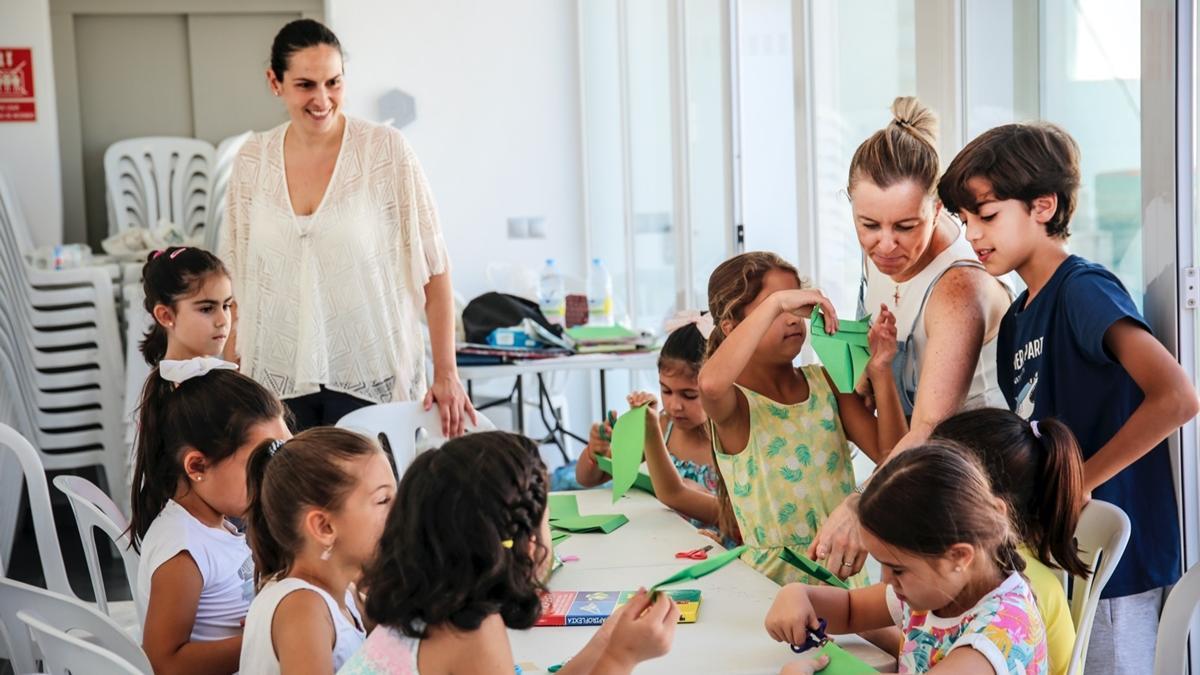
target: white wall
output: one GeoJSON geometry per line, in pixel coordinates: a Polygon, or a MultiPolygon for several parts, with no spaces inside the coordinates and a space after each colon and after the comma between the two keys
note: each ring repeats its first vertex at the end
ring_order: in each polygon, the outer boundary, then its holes
{"type": "Polygon", "coordinates": [[[36,122],[0,122],[0,170],[13,188],[32,231],[34,244],[38,246],[59,243],[62,237],[62,191],[55,88],[54,84],[48,0],[4,0],[0,5],[0,47],[31,47],[35,80],[36,122]]]}
{"type": "MultiPolygon", "coordinates": [[[[347,112],[377,120],[379,96],[397,87],[416,98],[417,120],[402,130],[418,154],[433,189],[453,267],[454,286],[468,299],[490,289],[484,270],[491,261],[523,264],[539,270],[545,258],[554,257],[565,275],[586,276],[576,2],[565,0],[512,0],[500,3],[471,0],[327,0],[327,16],[346,53],[347,112]],[[544,216],[547,238],[509,240],[506,219],[510,217],[544,216]]],[[[571,408],[567,427],[584,435],[593,416],[587,378],[572,377],[566,389],[571,408]]],[[[534,408],[525,410],[530,435],[538,436],[541,424],[534,408]]],[[[486,413],[503,426],[507,420],[502,408],[486,413]]],[[[481,393],[501,395],[506,388],[497,381],[481,393]]],[[[525,395],[532,401],[537,394],[527,382],[525,395]]]]}
{"type": "Polygon", "coordinates": [[[329,19],[347,54],[348,112],[377,120],[379,96],[397,87],[416,97],[417,120],[402,130],[415,149],[432,184],[451,257],[455,287],[469,299],[488,289],[484,267],[493,260],[540,267],[547,256],[557,258],[562,271],[582,277],[586,273],[582,210],[578,58],[575,3],[562,0],[517,0],[501,3],[472,0],[391,0],[328,0],[329,19]],[[511,216],[545,216],[547,238],[508,240],[506,219],[511,216]]]}

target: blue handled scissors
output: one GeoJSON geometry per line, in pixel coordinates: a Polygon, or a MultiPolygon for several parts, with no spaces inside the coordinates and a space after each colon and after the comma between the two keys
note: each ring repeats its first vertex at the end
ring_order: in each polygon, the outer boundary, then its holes
{"type": "Polygon", "coordinates": [[[831,640],[826,634],[827,624],[825,619],[819,617],[819,626],[815,629],[810,628],[806,630],[806,639],[803,645],[791,645],[792,652],[801,653],[810,649],[819,648],[831,640]]]}

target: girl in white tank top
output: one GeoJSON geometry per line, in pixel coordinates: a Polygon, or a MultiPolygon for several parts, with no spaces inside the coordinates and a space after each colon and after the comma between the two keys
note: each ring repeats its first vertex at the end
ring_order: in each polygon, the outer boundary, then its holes
{"type": "Polygon", "coordinates": [[[335,673],[364,642],[367,630],[353,585],[374,557],[397,486],[391,463],[375,441],[350,431],[327,426],[307,430],[288,440],[267,441],[252,452],[246,470],[251,503],[247,513],[247,538],[254,555],[259,592],[248,611],[240,657],[242,675],[273,675],[303,667],[309,672],[335,673]]]}
{"type": "Polygon", "coordinates": [[[240,671],[241,675],[278,675],[282,672],[271,635],[273,619],[279,603],[290,594],[296,591],[307,591],[315,593],[325,602],[334,628],[333,661],[333,670],[339,669],[359,647],[365,639],[366,635],[361,617],[352,591],[347,589],[344,599],[345,612],[328,592],[318,586],[296,578],[288,577],[277,581],[269,582],[258,594],[251,605],[246,620],[246,627],[243,637],[240,671]]]}

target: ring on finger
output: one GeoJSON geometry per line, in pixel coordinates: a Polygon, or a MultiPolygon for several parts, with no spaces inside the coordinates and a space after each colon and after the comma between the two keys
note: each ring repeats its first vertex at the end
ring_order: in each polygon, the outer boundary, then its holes
{"type": "Polygon", "coordinates": [[[841,565],[843,568],[848,567],[853,567],[853,561],[849,562],[843,561],[842,565],[841,565]]]}

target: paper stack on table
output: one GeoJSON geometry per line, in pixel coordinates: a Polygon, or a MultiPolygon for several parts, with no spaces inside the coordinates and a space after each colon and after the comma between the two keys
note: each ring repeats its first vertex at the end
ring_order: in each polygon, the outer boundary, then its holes
{"type": "Polygon", "coordinates": [[[648,346],[647,342],[640,334],[618,325],[614,326],[594,326],[585,325],[567,329],[565,335],[573,341],[575,349],[578,353],[606,353],[611,352],[634,351],[648,346]]]}

